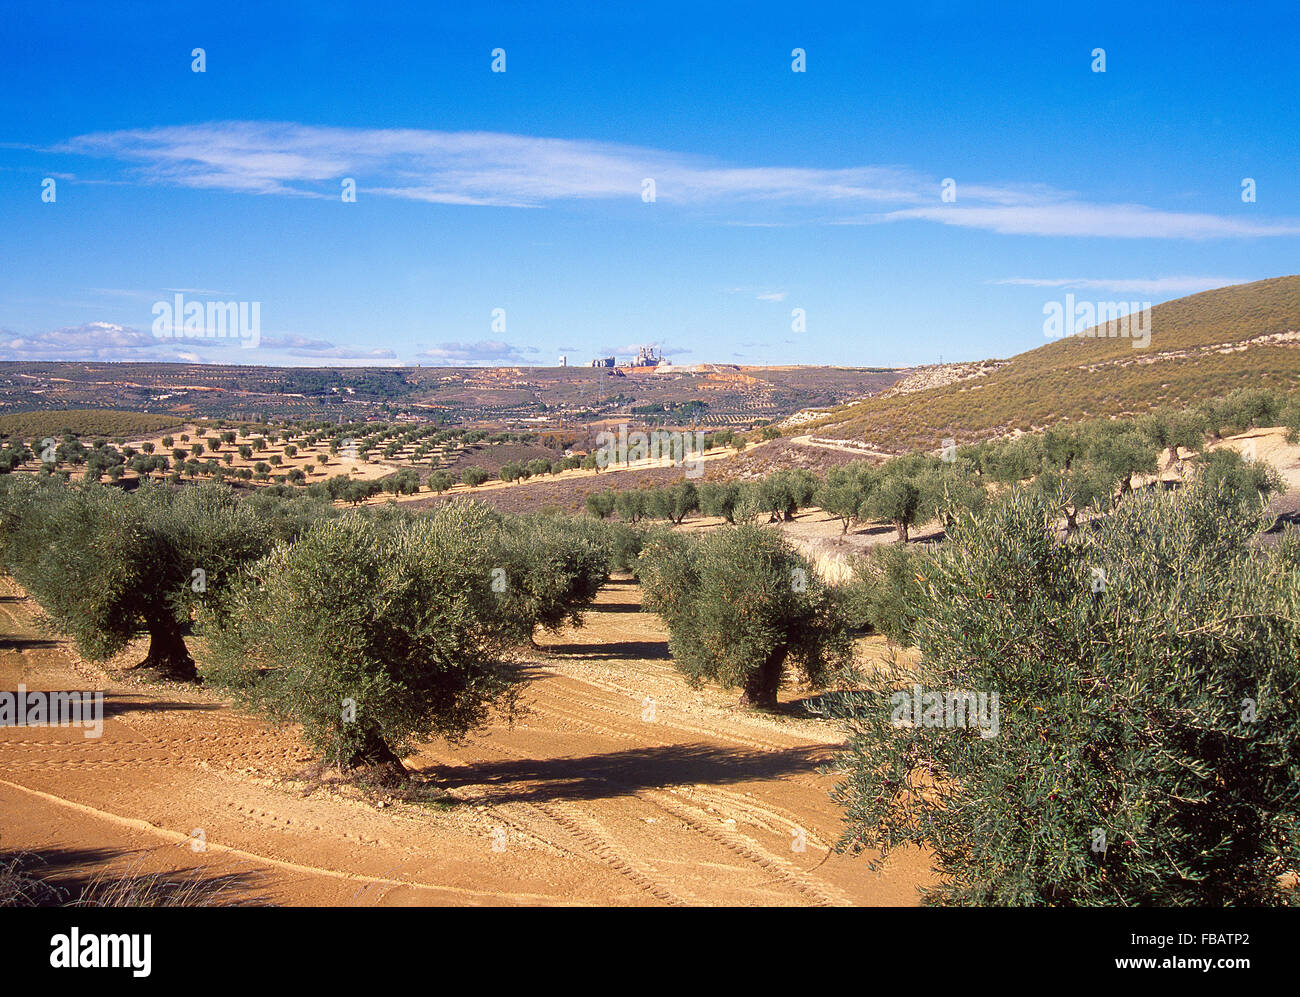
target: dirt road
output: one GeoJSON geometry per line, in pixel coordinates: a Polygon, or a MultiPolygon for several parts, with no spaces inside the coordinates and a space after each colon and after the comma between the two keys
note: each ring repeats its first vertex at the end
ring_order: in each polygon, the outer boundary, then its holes
{"type": "MultiPolygon", "coordinates": [[[[837,744],[837,732],[825,722],[787,715],[757,716],[739,712],[730,693],[689,689],[671,668],[658,619],[641,612],[638,588],[618,579],[604,589],[586,627],[541,640],[544,649],[526,663],[528,712],[512,727],[496,723],[466,745],[430,744],[407,764],[450,792],[444,801],[417,803],[366,799],[347,786],[305,775],[311,760],[291,729],[272,728],[229,707],[211,693],[177,686],[135,685],[81,663],[64,643],[39,633],[34,605],[6,581],[0,583],[0,689],[106,689],[106,719],[102,737],[88,740],[78,729],[0,727],[0,852],[42,852],[52,874],[72,882],[100,870],[131,873],[162,871],[229,877],[231,896],[283,904],[384,905],[577,904],[654,905],[749,904],[810,905],[913,904],[929,864],[919,852],[899,857],[879,876],[861,860],[827,854],[840,829],[840,813],[826,796],[832,779],[815,771],[837,744]]],[[[122,662],[142,658],[144,648],[132,648],[122,662]]]]}

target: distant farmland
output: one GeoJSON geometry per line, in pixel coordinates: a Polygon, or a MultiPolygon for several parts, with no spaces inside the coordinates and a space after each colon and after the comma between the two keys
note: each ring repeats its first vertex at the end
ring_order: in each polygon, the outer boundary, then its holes
{"type": "Polygon", "coordinates": [[[779,420],[803,408],[826,408],[876,394],[894,384],[908,370],[866,367],[750,367],[711,365],[669,371],[596,369],[584,367],[406,368],[285,368],[156,363],[0,362],[0,413],[86,409],[125,411],[171,418],[171,423],[209,418],[246,422],[258,420],[405,421],[543,429],[563,425],[589,425],[603,420],[669,425],[676,421],[709,428],[743,427],[779,420]]]}
{"type": "Polygon", "coordinates": [[[39,438],[62,435],[69,432],[77,436],[125,437],[154,432],[179,425],[181,420],[173,416],[109,410],[48,410],[13,413],[0,415],[0,436],[6,437],[39,438]]]}

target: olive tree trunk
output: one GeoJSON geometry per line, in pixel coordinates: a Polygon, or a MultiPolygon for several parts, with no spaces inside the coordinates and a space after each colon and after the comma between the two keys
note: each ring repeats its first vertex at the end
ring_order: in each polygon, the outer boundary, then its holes
{"type": "Polygon", "coordinates": [[[788,655],[788,648],[783,646],[773,650],[759,667],[750,676],[744,687],[740,700],[741,705],[770,709],[774,709],[777,704],[777,694],[779,689],[784,663],[788,655]]]}
{"type": "Polygon", "coordinates": [[[196,682],[200,681],[194,661],[187,648],[179,625],[169,620],[156,620],[149,623],[150,643],[146,658],[141,662],[140,667],[153,670],[165,677],[177,681],[196,682]]]}

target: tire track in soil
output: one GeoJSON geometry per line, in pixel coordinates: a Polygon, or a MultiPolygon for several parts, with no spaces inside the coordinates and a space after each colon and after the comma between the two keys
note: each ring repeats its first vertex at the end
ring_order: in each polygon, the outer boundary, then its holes
{"type": "Polygon", "coordinates": [[[522,808],[536,810],[555,822],[581,844],[584,849],[627,878],[640,889],[671,906],[700,905],[700,900],[683,898],[655,878],[646,866],[618,849],[601,824],[595,818],[573,805],[556,803],[523,803],[522,808]]]}
{"type": "Polygon", "coordinates": [[[831,885],[815,879],[793,863],[765,849],[752,839],[737,830],[727,828],[725,824],[719,825],[705,812],[667,794],[652,793],[659,801],[664,810],[673,813],[697,831],[727,849],[754,863],[813,901],[815,906],[854,906],[854,901],[831,885]]]}
{"type": "MultiPolygon", "coordinates": [[[[573,803],[554,801],[512,801],[504,804],[488,804],[484,810],[501,823],[515,827],[520,832],[539,839],[556,848],[575,855],[587,853],[628,879],[639,889],[671,906],[700,905],[698,898],[681,895],[656,878],[652,870],[620,849],[606,830],[595,817],[573,803]],[[577,842],[579,848],[567,847],[553,835],[542,834],[537,827],[538,815],[547,823],[557,827],[570,839],[577,842]],[[531,821],[514,816],[517,810],[529,816],[531,821]]],[[[495,743],[493,749],[524,760],[532,760],[530,754],[495,743]]]]}
{"type": "MultiPolygon", "coordinates": [[[[591,684],[586,678],[581,680],[565,678],[566,687],[562,693],[539,692],[533,706],[539,705],[542,697],[554,697],[562,702],[572,703],[599,713],[612,715],[639,724],[641,729],[647,726],[658,726],[713,740],[723,740],[765,753],[772,753],[786,750],[790,747],[735,734],[728,731],[688,725],[677,720],[657,719],[652,722],[639,721],[639,715],[630,716],[621,708],[593,699],[570,686],[579,682],[591,684]]],[[[554,701],[545,703],[545,708],[561,708],[554,701]]],[[[634,699],[629,692],[629,699],[639,707],[641,699],[634,699]]]]}
{"type": "MultiPolygon", "coordinates": [[[[763,848],[760,844],[738,830],[728,829],[725,821],[671,796],[672,790],[633,787],[602,775],[599,779],[626,798],[635,799],[679,820],[682,826],[771,875],[816,906],[855,906],[853,901],[836,888],[809,875],[793,863],[763,848]]],[[[705,903],[677,885],[672,888],[655,878],[648,868],[621,851],[597,819],[573,802],[514,801],[490,806],[489,810],[500,818],[504,809],[522,809],[525,813],[540,814],[559,825],[588,852],[617,870],[646,892],[674,906],[705,903]]],[[[716,793],[726,798],[727,805],[763,812],[770,818],[803,830],[807,841],[826,851],[831,846],[792,817],[782,818],[738,794],[709,787],[692,787],[692,792],[716,793]]],[[[529,761],[530,754],[496,743],[492,749],[529,761]]],[[[789,830],[759,825],[781,837],[789,830]]]]}
{"type": "MultiPolygon", "coordinates": [[[[544,895],[477,890],[441,884],[395,879],[300,863],[210,841],[205,844],[206,850],[223,854],[255,864],[271,866],[295,873],[336,879],[367,885],[378,885],[426,890],[482,899],[503,899],[524,902],[552,902],[555,898],[544,895]]],[[[189,835],[155,825],[142,819],[127,817],[8,781],[0,779],[0,785],[60,806],[121,826],[153,835],[176,844],[190,845],[194,839],[189,835]]]]}

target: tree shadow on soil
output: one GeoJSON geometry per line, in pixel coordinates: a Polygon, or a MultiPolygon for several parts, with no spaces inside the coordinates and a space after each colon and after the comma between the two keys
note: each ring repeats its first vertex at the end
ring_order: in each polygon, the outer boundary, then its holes
{"type": "Polygon", "coordinates": [[[772,751],[741,750],[697,743],[631,749],[589,756],[538,760],[515,759],[453,767],[437,766],[427,771],[446,789],[469,785],[488,787],[482,802],[489,804],[599,799],[630,795],[642,789],[658,789],[676,785],[719,784],[766,780],[815,771],[829,760],[830,752],[825,746],[802,746],[772,751]]]}
{"type": "Polygon", "coordinates": [[[8,637],[0,637],[0,651],[19,651],[54,648],[60,646],[60,642],[52,639],[40,638],[8,637]]]}
{"type": "Polygon", "coordinates": [[[568,655],[590,660],[635,659],[640,660],[669,660],[668,641],[660,640],[647,641],[631,641],[601,642],[589,644],[570,643],[566,644],[540,645],[541,649],[553,655],[568,655]]]}
{"type": "Polygon", "coordinates": [[[104,706],[104,718],[109,719],[136,713],[181,711],[194,712],[211,712],[221,710],[221,706],[216,704],[176,701],[166,701],[125,693],[105,693],[104,706]]]}

